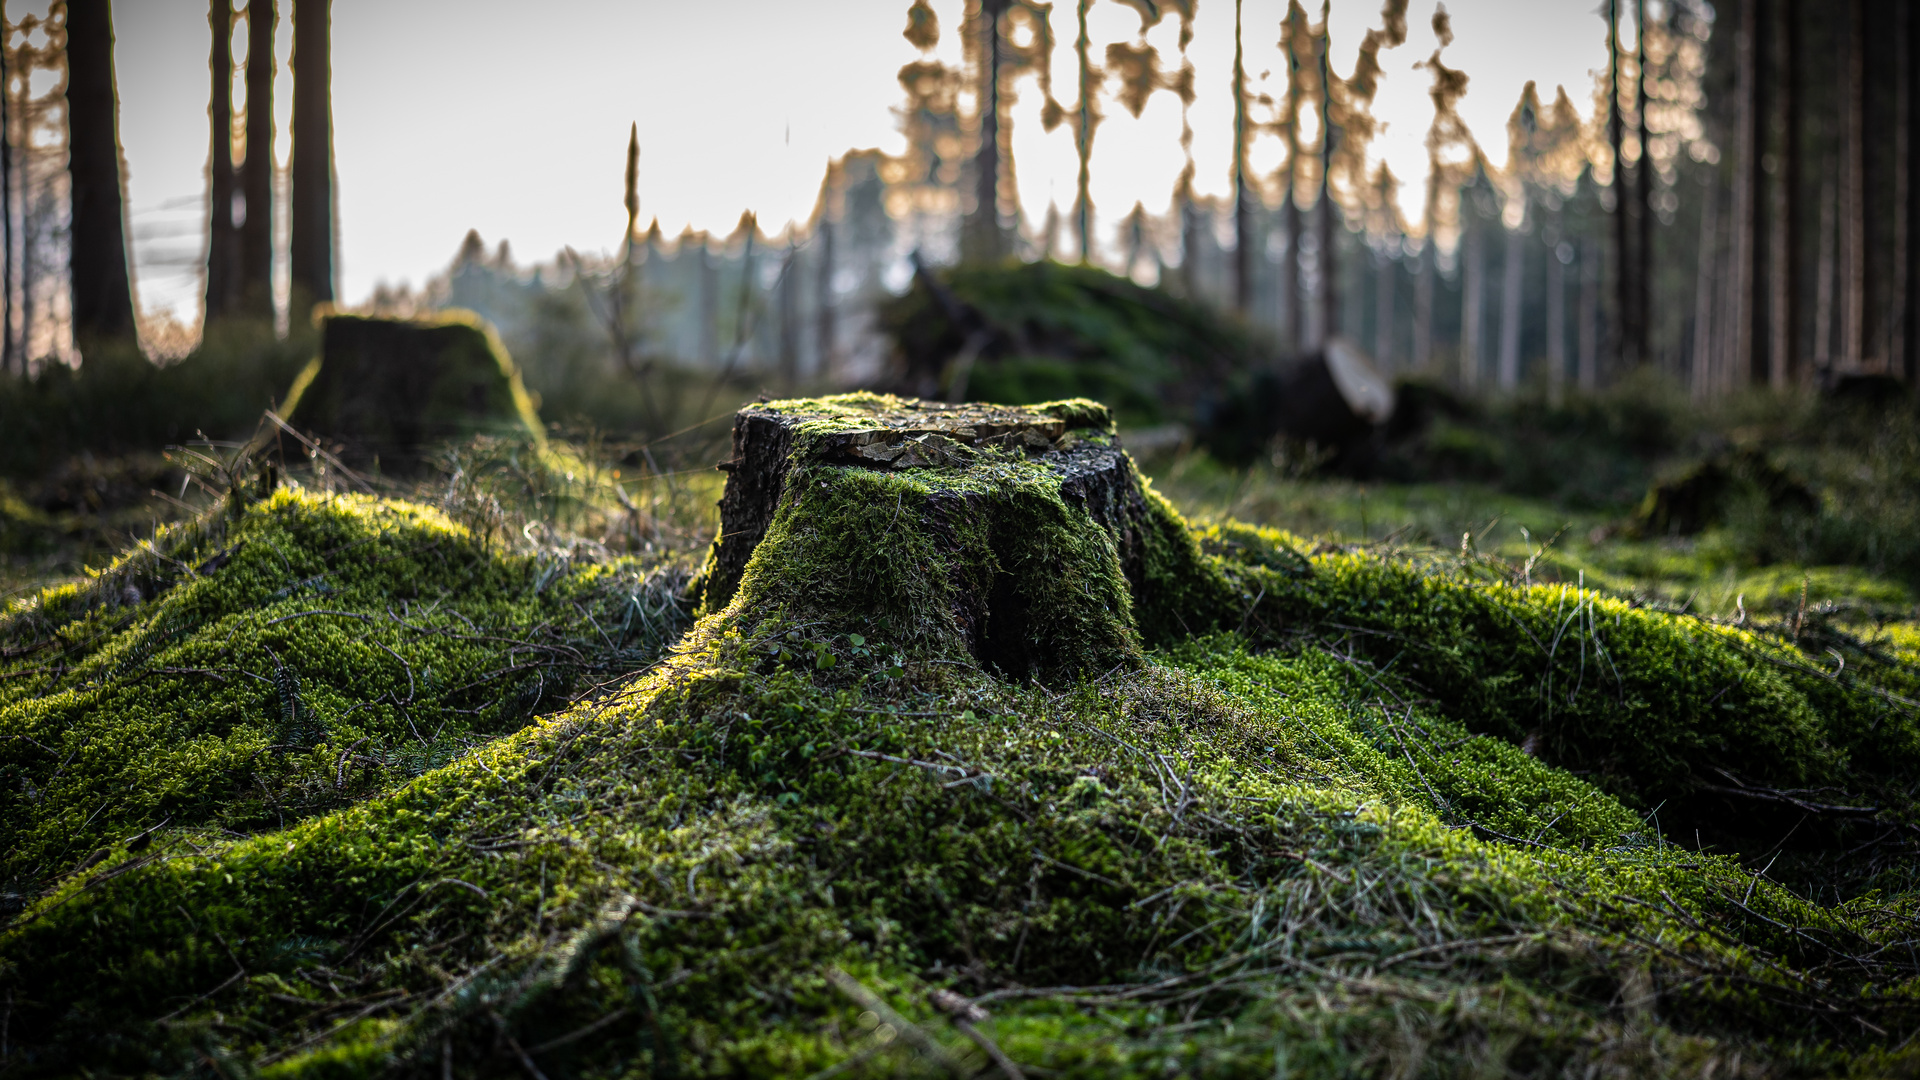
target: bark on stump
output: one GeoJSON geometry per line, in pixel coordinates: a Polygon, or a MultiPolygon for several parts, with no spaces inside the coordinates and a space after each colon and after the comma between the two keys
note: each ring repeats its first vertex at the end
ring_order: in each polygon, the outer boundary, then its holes
{"type": "Polygon", "coordinates": [[[1103,406],[1083,399],[1026,407],[940,403],[870,394],[773,402],[742,409],[736,417],[720,526],[707,566],[705,609],[716,613],[747,592],[736,613],[749,619],[771,610],[833,622],[872,616],[894,639],[959,652],[1015,678],[1063,675],[1137,656],[1136,597],[1151,589],[1154,544],[1165,542],[1172,515],[1146,494],[1103,406]],[[919,566],[902,566],[902,544],[917,544],[919,566]]]}

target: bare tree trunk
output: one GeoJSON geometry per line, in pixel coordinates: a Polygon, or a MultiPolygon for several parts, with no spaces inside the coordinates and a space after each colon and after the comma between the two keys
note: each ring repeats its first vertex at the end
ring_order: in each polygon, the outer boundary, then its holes
{"type": "Polygon", "coordinates": [[[1640,145],[1640,156],[1634,170],[1636,192],[1633,209],[1637,233],[1635,248],[1636,271],[1634,278],[1632,330],[1635,336],[1634,353],[1640,364],[1650,363],[1653,354],[1651,350],[1653,255],[1653,212],[1651,136],[1648,118],[1647,69],[1647,0],[1636,0],[1636,73],[1635,77],[1636,123],[1640,145]]]}
{"type": "MultiPolygon", "coordinates": [[[[1546,316],[1547,322],[1547,380],[1549,400],[1557,406],[1564,398],[1564,386],[1567,374],[1565,268],[1557,245],[1548,248],[1546,284],[1547,294],[1546,316]]],[[[1564,235],[1564,229],[1557,230],[1556,235],[1564,235]]]]}
{"type": "Polygon", "coordinates": [[[289,259],[293,296],[306,303],[330,303],[335,298],[333,256],[333,211],[334,189],[330,95],[330,0],[294,0],[292,69],[294,84],[289,212],[290,216],[289,259]]]}
{"type": "Polygon", "coordinates": [[[1331,172],[1340,132],[1332,120],[1330,53],[1329,29],[1324,18],[1318,44],[1322,121],[1322,138],[1321,185],[1318,226],[1319,232],[1318,271],[1321,307],[1321,345],[1329,338],[1341,332],[1341,310],[1336,243],[1336,209],[1331,189],[1331,172]]]}
{"type": "Polygon", "coordinates": [[[1520,352],[1525,244],[1525,236],[1519,229],[1505,230],[1507,243],[1504,271],[1498,366],[1498,386],[1504,393],[1517,390],[1520,378],[1520,352]]]}
{"type": "Polygon", "coordinates": [[[1866,288],[1867,264],[1865,234],[1866,207],[1864,105],[1864,48],[1861,0],[1846,0],[1845,52],[1841,67],[1845,160],[1842,170],[1844,184],[1841,209],[1842,225],[1841,231],[1842,269],[1840,313],[1841,342],[1837,361],[1842,370],[1861,370],[1866,354],[1866,288]]]}
{"type": "Polygon", "coordinates": [[[69,0],[67,11],[67,100],[72,208],[71,275],[74,335],[77,343],[134,339],[136,327],[128,260],[117,123],[117,96],[114,71],[114,34],[109,0],[69,0]]]}
{"type": "MultiPolygon", "coordinates": [[[[1279,320],[1281,348],[1288,358],[1300,352],[1303,307],[1301,302],[1299,272],[1300,243],[1302,219],[1294,193],[1295,175],[1289,175],[1281,213],[1285,239],[1285,245],[1278,270],[1279,320]]],[[[1293,158],[1289,155],[1290,173],[1293,158]]],[[[1297,140],[1292,147],[1297,151],[1297,140]]]]}
{"type": "MultiPolygon", "coordinates": [[[[11,78],[4,29],[7,25],[4,0],[0,0],[0,376],[10,372],[15,366],[16,355],[12,326],[15,307],[13,296],[13,192],[11,111],[8,107],[9,97],[5,90],[11,78]]],[[[24,377],[26,373],[24,355],[19,357],[19,374],[24,377]]]]}
{"type": "Polygon", "coordinates": [[[1480,224],[1469,217],[1463,242],[1465,261],[1463,273],[1460,378],[1464,388],[1472,389],[1479,384],[1483,310],[1484,246],[1480,224]]]}
{"type": "Polygon", "coordinates": [[[273,316],[273,195],[274,181],[273,134],[274,35],[277,22],[277,0],[250,0],[246,10],[249,42],[246,68],[245,155],[240,174],[246,215],[241,226],[240,289],[241,305],[256,318],[273,316]]]}
{"type": "Polygon", "coordinates": [[[1760,198],[1764,176],[1760,167],[1763,134],[1762,119],[1758,105],[1758,0],[1743,0],[1736,34],[1738,127],[1735,140],[1732,215],[1732,267],[1729,302],[1725,315],[1730,320],[1723,363],[1712,388],[1717,394],[1729,392],[1749,378],[1752,361],[1760,222],[1760,198]]]}
{"type": "Polygon", "coordinates": [[[698,286],[699,354],[703,365],[709,368],[717,368],[721,361],[719,351],[719,323],[720,289],[710,250],[710,239],[706,233],[697,234],[696,269],[698,286]]]}
{"type": "Polygon", "coordinates": [[[1412,368],[1418,372],[1427,372],[1432,362],[1432,348],[1434,289],[1434,279],[1437,275],[1434,252],[1435,242],[1430,233],[1422,246],[1416,263],[1415,306],[1412,345],[1412,368]]]}
{"type": "Polygon", "coordinates": [[[235,184],[232,125],[232,0],[211,0],[209,15],[212,43],[210,60],[211,90],[209,109],[210,138],[208,250],[202,325],[208,325],[229,312],[234,298],[238,239],[232,216],[235,184]]]}
{"type": "MultiPolygon", "coordinates": [[[[29,49],[24,43],[14,55],[14,74],[20,81],[20,90],[15,102],[21,136],[16,146],[19,158],[17,169],[20,182],[18,222],[20,227],[19,249],[20,259],[18,272],[20,305],[18,349],[23,373],[27,371],[32,360],[32,344],[35,327],[35,304],[36,270],[32,213],[34,162],[30,79],[33,65],[29,49]]],[[[0,83],[0,93],[6,90],[0,83]]]]}
{"type": "Polygon", "coordinates": [[[1830,167],[1822,186],[1816,274],[1816,291],[1814,317],[1813,364],[1817,373],[1824,377],[1834,365],[1833,342],[1837,228],[1836,215],[1837,192],[1832,177],[1833,171],[1830,167]]]}
{"type": "MultiPolygon", "coordinates": [[[[1905,375],[1912,308],[1908,307],[1911,231],[1910,205],[1912,180],[1910,168],[1912,121],[1909,104],[1913,79],[1910,58],[1903,56],[1903,62],[1898,64],[1894,130],[1893,169],[1892,287],[1888,298],[1888,350],[1886,356],[1886,369],[1890,374],[1905,375]]],[[[1897,5],[1895,18],[1901,47],[1907,39],[1914,16],[1908,4],[1897,5]]]]}
{"type": "Polygon", "coordinates": [[[1633,329],[1633,276],[1635,264],[1631,257],[1629,220],[1630,206],[1627,189],[1623,148],[1624,121],[1619,102],[1621,71],[1621,47],[1619,37],[1619,0],[1607,0],[1609,65],[1607,100],[1607,134],[1613,162],[1613,172],[1611,180],[1616,312],[1617,326],[1615,335],[1619,366],[1624,369],[1639,362],[1632,352],[1637,336],[1633,329]]]}
{"type": "Polygon", "coordinates": [[[1077,108],[1078,115],[1075,133],[1078,167],[1075,212],[1080,264],[1090,263],[1093,244],[1092,210],[1090,192],[1090,159],[1097,116],[1093,99],[1097,84],[1089,52],[1091,43],[1086,19],[1093,0],[1077,0],[1078,34],[1075,46],[1078,63],[1079,81],[1077,108]]]}
{"type": "Polygon", "coordinates": [[[796,387],[799,381],[798,287],[798,251],[790,237],[788,250],[783,262],[777,285],[778,324],[777,355],[780,377],[784,386],[790,389],[796,387]]]}
{"type": "Polygon", "coordinates": [[[1912,67],[1920,61],[1920,18],[1909,8],[1904,8],[1906,20],[1902,69],[1905,82],[1903,131],[1905,135],[1904,158],[1906,174],[1905,210],[1908,229],[1904,252],[1905,291],[1902,295],[1905,316],[1904,355],[1896,358],[1908,383],[1920,383],[1920,329],[1916,328],[1915,321],[1920,315],[1920,245],[1913,242],[1912,230],[1920,217],[1920,146],[1920,138],[1915,137],[1914,125],[1920,121],[1920,77],[1916,77],[1912,67]]]}
{"type": "Polygon", "coordinates": [[[1249,314],[1252,302],[1253,266],[1252,212],[1246,167],[1247,149],[1247,99],[1242,37],[1241,0],[1235,0],[1234,104],[1234,214],[1235,236],[1234,271],[1234,300],[1236,312],[1244,318],[1249,314]]]}
{"type": "Polygon", "coordinates": [[[1802,165],[1803,49],[1800,39],[1799,0],[1780,0],[1782,71],[1775,107],[1782,133],[1782,148],[1775,216],[1779,229],[1772,253],[1772,342],[1769,354],[1768,383],[1776,390],[1785,390],[1802,377],[1800,345],[1802,322],[1802,305],[1796,270],[1803,245],[1802,165]]]}
{"type": "Polygon", "coordinates": [[[1598,242],[1589,240],[1582,244],[1578,256],[1581,266],[1581,284],[1579,318],[1578,384],[1583,392],[1592,393],[1598,389],[1600,296],[1601,278],[1601,247],[1598,242]]]}
{"type": "Polygon", "coordinates": [[[1705,400],[1712,392],[1716,339],[1714,322],[1715,308],[1714,299],[1719,231],[1719,183],[1716,175],[1710,172],[1708,182],[1704,185],[1698,258],[1694,332],[1690,378],[1690,388],[1694,400],[1705,400]]]}
{"type": "Polygon", "coordinates": [[[975,206],[967,234],[972,243],[963,245],[967,261],[996,262],[1005,254],[998,204],[1001,173],[1001,17],[1010,0],[981,0],[979,12],[981,43],[981,69],[979,143],[975,158],[975,206]]]}
{"type": "Polygon", "coordinates": [[[819,362],[818,374],[824,377],[833,374],[837,352],[837,316],[834,278],[837,271],[835,244],[837,230],[827,207],[823,205],[820,226],[820,251],[817,275],[818,316],[817,330],[819,362]]]}
{"type": "Polygon", "coordinates": [[[1388,250],[1381,250],[1376,278],[1375,339],[1374,357],[1383,373],[1394,369],[1396,261],[1388,250]]]}

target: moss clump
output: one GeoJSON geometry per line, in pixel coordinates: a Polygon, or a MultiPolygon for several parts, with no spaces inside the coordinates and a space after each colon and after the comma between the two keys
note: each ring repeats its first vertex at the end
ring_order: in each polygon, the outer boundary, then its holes
{"type": "Polygon", "coordinates": [[[17,1067],[26,1075],[177,1072],[207,1063],[270,1075],[807,1075],[834,1065],[876,1074],[985,1069],[986,1058],[927,996],[935,988],[964,995],[993,1014],[977,1027],[1021,1065],[1078,1076],[1410,1072],[1892,1073],[1911,1070],[1915,1007],[1908,895],[1816,905],[1721,854],[1672,846],[1631,785],[1675,774],[1745,729],[1726,721],[1697,737],[1640,727],[1635,696],[1740,676],[1743,708],[1782,748],[1834,755],[1835,716],[1764,666],[1728,667],[1763,644],[1644,611],[1490,583],[1463,569],[1332,552],[1305,557],[1285,536],[1233,526],[1180,534],[1177,514],[1142,495],[1164,530],[1145,542],[1137,581],[1103,518],[1061,496],[1068,479],[1043,458],[982,453],[954,466],[886,469],[798,457],[735,595],[619,694],[582,702],[357,802],[243,838],[163,837],[148,851],[111,855],[34,900],[0,935],[0,977],[13,992],[17,1067]],[[1500,621],[1582,634],[1606,681],[1550,700],[1593,728],[1529,750],[1514,744],[1528,690],[1493,629],[1500,621]],[[975,653],[955,598],[980,595],[1003,573],[1050,615],[1020,636],[1031,680],[975,653]],[[1631,731],[1660,742],[1645,771],[1574,773],[1558,757],[1631,731]],[[1134,644],[1149,602],[1171,638],[1158,654],[1134,644]],[[1027,526],[1026,549],[996,547],[1006,524],[1027,526]],[[856,982],[889,1004],[889,1017],[845,989],[856,982]],[[1376,636],[1408,654],[1368,663],[1376,636]],[[1475,699],[1461,681],[1476,664],[1489,688],[1475,699]]]}
{"type": "Polygon", "coordinates": [[[562,557],[502,557],[439,513],[415,504],[281,490],[229,521],[224,514],[163,537],[84,586],[62,586],[16,607],[0,626],[8,654],[0,673],[0,847],[11,892],[18,897],[117,841],[151,842],[154,828],[254,832],[340,805],[449,761],[469,746],[564,706],[580,682],[646,664],[683,626],[673,593],[683,579],[625,562],[577,565],[562,557]]]}

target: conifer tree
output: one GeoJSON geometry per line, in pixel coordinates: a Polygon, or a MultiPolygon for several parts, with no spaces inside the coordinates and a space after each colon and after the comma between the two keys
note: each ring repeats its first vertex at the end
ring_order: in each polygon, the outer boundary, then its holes
{"type": "Polygon", "coordinates": [[[114,66],[114,36],[110,0],[69,0],[66,10],[68,79],[67,94],[72,210],[71,268],[74,336],[80,343],[133,339],[136,329],[126,239],[114,66]]]}
{"type": "Polygon", "coordinates": [[[272,318],[274,305],[272,292],[274,201],[274,37],[278,19],[277,0],[249,0],[245,13],[248,25],[248,57],[246,67],[245,156],[240,169],[245,218],[240,227],[240,301],[251,316],[272,318]]]}
{"type": "Polygon", "coordinates": [[[232,58],[233,0],[210,0],[209,23],[211,32],[209,124],[210,131],[208,244],[203,313],[207,324],[227,314],[233,304],[238,270],[238,236],[233,223],[235,176],[233,163],[232,58]]]}
{"type": "Polygon", "coordinates": [[[291,282],[295,295],[311,303],[328,303],[334,299],[333,234],[334,191],[330,89],[330,0],[294,0],[293,17],[294,50],[292,60],[294,86],[291,163],[289,260],[291,282]]]}

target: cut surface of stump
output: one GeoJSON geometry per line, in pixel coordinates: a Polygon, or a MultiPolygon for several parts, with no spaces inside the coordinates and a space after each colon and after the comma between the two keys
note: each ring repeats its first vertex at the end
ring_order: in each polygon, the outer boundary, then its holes
{"type": "Polygon", "coordinates": [[[770,402],[742,409],[736,416],[718,537],[707,564],[706,610],[783,611],[786,618],[879,627],[890,643],[995,668],[1014,677],[1047,676],[1124,662],[1138,653],[1139,632],[1134,609],[1151,585],[1155,540],[1164,540],[1171,513],[1144,488],[1104,406],[1081,399],[1019,407],[939,403],[870,393],[770,402]],[[734,603],[751,593],[752,605],[734,603]]]}

